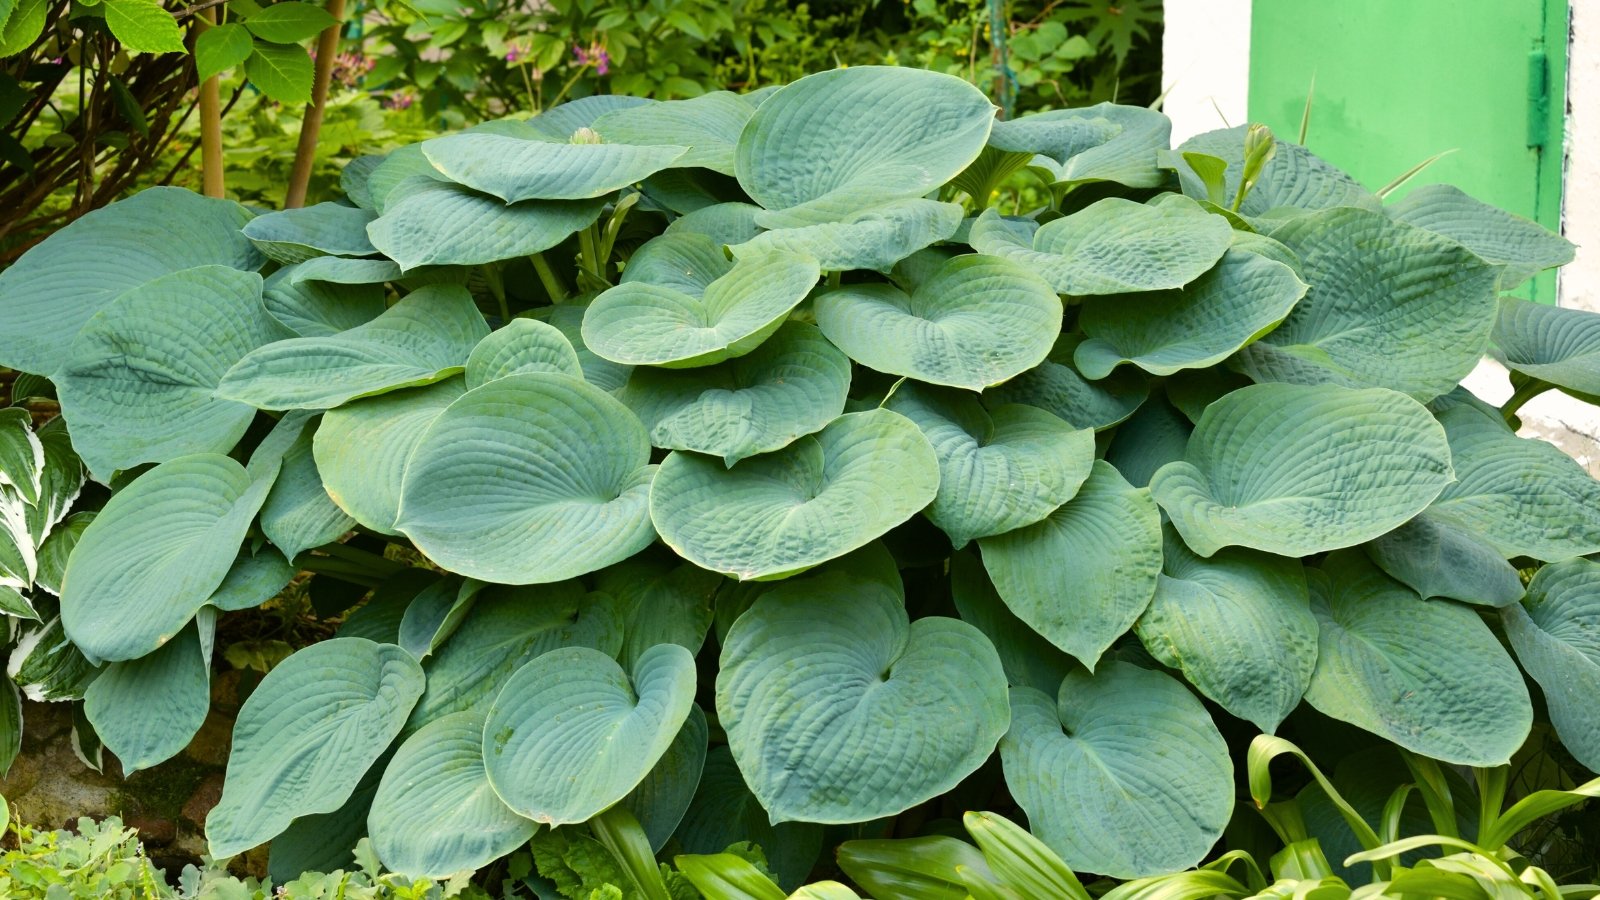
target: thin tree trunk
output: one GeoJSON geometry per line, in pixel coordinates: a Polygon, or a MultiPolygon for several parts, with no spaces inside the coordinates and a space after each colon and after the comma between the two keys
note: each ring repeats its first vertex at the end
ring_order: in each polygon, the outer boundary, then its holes
{"type": "MultiPolygon", "coordinates": [[[[202,182],[204,196],[220,198],[225,195],[222,141],[220,87],[220,75],[213,75],[200,85],[199,106],[201,129],[202,182]]],[[[214,9],[208,8],[198,13],[206,23],[213,24],[217,21],[214,9]]]]}
{"type": "Polygon", "coordinates": [[[312,171],[331,78],[331,72],[339,46],[345,8],[345,0],[329,0],[326,9],[337,21],[320,35],[315,63],[312,101],[305,110],[285,201],[284,208],[297,208],[304,205],[312,171]]]}

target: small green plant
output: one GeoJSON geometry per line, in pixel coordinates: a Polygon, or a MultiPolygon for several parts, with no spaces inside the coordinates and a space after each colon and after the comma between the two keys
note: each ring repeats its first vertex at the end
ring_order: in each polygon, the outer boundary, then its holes
{"type": "Polygon", "coordinates": [[[852,66],[746,96],[721,91],[674,102],[600,95],[407,146],[342,171],[348,201],[267,214],[173,189],[149,191],[74,223],[0,275],[0,363],[49,376],[88,472],[116,489],[72,550],[61,590],[61,628],[87,667],[86,719],[129,770],[181,751],[206,715],[213,620],[271,597],[299,570],[352,587],[341,632],[273,665],[238,714],[225,788],[205,827],[219,858],[271,841],[274,872],[332,868],[364,834],[389,870],[440,878],[504,859],[543,828],[587,827],[618,858],[699,857],[751,839],[786,890],[807,880],[833,827],[915,829],[1003,794],[1067,868],[1123,879],[1169,874],[1206,861],[1235,814],[1235,768],[1255,734],[1335,729],[1451,766],[1501,767],[1531,735],[1538,682],[1555,731],[1581,765],[1600,766],[1600,658],[1584,637],[1600,570],[1600,485],[1558,449],[1512,431],[1518,404],[1547,388],[1599,396],[1600,317],[1499,296],[1573,252],[1558,236],[1438,185],[1387,204],[1329,164],[1257,127],[1210,132],[1172,148],[1165,116],[1108,103],[998,121],[987,95],[960,77],[909,69],[852,66]],[[1517,376],[1516,398],[1496,410],[1457,387],[1492,347],[1517,376]],[[1045,207],[1006,215],[997,185],[1031,178],[1045,207]],[[612,834],[611,815],[637,818],[644,841],[612,834]]]}

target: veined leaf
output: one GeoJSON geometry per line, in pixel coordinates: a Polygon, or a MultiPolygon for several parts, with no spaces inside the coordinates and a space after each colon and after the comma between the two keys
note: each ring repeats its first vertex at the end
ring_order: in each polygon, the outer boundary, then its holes
{"type": "Polygon", "coordinates": [[[1513,372],[1554,385],[1582,399],[1600,396],[1600,315],[1582,310],[1550,306],[1508,296],[1501,298],[1499,312],[1492,335],[1500,360],[1513,372]]]}
{"type": "MultiPolygon", "coordinates": [[[[584,200],[602,197],[670,166],[687,152],[686,146],[654,146],[625,143],[582,143],[554,142],[483,132],[451,135],[423,142],[422,153],[435,168],[451,180],[511,204],[529,200],[584,200]]],[[[653,110],[660,106],[654,104],[638,109],[653,110]]]]}
{"type": "MultiPolygon", "coordinates": [[[[276,262],[291,264],[322,255],[357,257],[375,255],[377,251],[367,238],[366,227],[377,217],[372,211],[325,201],[309,207],[279,211],[260,216],[247,223],[243,232],[265,255],[276,262]]],[[[290,5],[303,5],[290,0],[267,8],[276,9],[290,5]]]]}
{"type": "Polygon", "coordinates": [[[310,103],[314,71],[312,62],[305,49],[298,46],[277,44],[258,40],[244,65],[248,80],[270,98],[286,105],[297,105],[310,103]]]}
{"type": "Polygon", "coordinates": [[[407,271],[426,265],[474,265],[501,261],[545,251],[596,221],[604,205],[600,200],[543,201],[533,200],[508,204],[495,197],[453,183],[424,179],[411,190],[394,190],[380,209],[382,215],[368,226],[368,236],[375,247],[407,271]]]}
{"type": "Polygon", "coordinates": [[[326,412],[313,437],[313,459],[327,493],[337,506],[363,526],[388,534],[396,534],[405,469],[428,427],[456,399],[466,392],[462,378],[450,378],[422,387],[396,391],[350,403],[326,412]]]}
{"type": "Polygon", "coordinates": [[[1600,620],[1600,565],[1586,559],[1570,559],[1541,567],[1528,586],[1527,598],[1520,604],[1509,605],[1501,612],[1507,636],[1521,664],[1542,688],[1552,721],[1564,745],[1586,768],[1600,761],[1600,713],[1593,699],[1600,694],[1600,645],[1596,641],[1595,623],[1600,620]]]}
{"type": "Polygon", "coordinates": [[[743,129],[755,112],[756,106],[745,98],[726,91],[716,91],[689,99],[641,105],[609,112],[595,119],[592,128],[607,142],[645,146],[678,146],[688,151],[673,161],[675,167],[702,167],[728,175],[735,175],[735,146],[743,129]]]}
{"type": "Polygon", "coordinates": [[[1388,206],[1384,211],[1391,217],[1454,239],[1486,261],[1504,266],[1499,278],[1499,288],[1504,291],[1513,290],[1542,270],[1571,263],[1575,250],[1573,244],[1535,222],[1474,199],[1455,187],[1444,184],[1429,184],[1410,190],[1405,197],[1388,206]]]}
{"type": "Polygon", "coordinates": [[[210,708],[209,661],[203,651],[196,623],[191,623],[176,638],[139,659],[111,663],[85,691],[85,713],[106,746],[118,757],[127,774],[156,765],[180,753],[200,728],[210,708]]]}
{"type": "Polygon", "coordinates": [[[509,375],[528,373],[550,373],[567,375],[581,379],[583,375],[580,361],[572,345],[559,329],[538,320],[517,318],[482,339],[472,350],[466,362],[466,387],[470,389],[509,375]]]}
{"type": "Polygon", "coordinates": [[[1057,185],[1107,181],[1138,188],[1160,187],[1166,176],[1159,168],[1157,154],[1169,148],[1171,123],[1163,113],[1143,107],[1101,103],[1092,106],[1035,113],[995,123],[988,145],[1002,150],[1034,154],[1031,165],[1047,171],[1057,185]]]}

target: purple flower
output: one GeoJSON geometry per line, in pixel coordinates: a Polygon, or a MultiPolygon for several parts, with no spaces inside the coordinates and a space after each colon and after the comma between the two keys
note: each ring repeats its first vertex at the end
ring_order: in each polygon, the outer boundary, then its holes
{"type": "Polygon", "coordinates": [[[519,46],[512,44],[508,48],[505,58],[506,62],[514,64],[520,60],[523,54],[519,46]]]}

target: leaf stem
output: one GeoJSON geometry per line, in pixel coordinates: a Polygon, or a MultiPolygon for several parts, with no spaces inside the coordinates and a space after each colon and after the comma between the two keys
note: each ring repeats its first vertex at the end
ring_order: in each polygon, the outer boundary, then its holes
{"type": "Polygon", "coordinates": [[[1530,400],[1551,389],[1554,385],[1535,379],[1531,379],[1516,388],[1513,394],[1501,408],[1501,414],[1507,425],[1515,428],[1517,424],[1516,413],[1530,400]]]}
{"type": "Polygon", "coordinates": [[[535,253],[530,256],[530,260],[541,282],[553,303],[560,303],[568,298],[569,293],[565,285],[549,264],[543,253],[535,253]]]}

